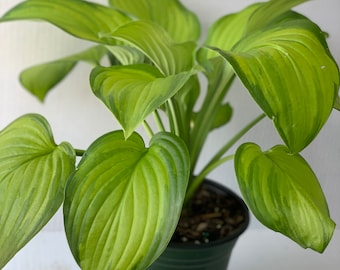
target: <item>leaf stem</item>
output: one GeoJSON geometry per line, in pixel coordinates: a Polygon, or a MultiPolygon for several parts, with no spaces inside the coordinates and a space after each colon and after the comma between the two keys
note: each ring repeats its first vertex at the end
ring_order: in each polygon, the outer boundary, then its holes
{"type": "Polygon", "coordinates": [[[160,131],[164,131],[166,130],[162,120],[159,114],[158,110],[155,110],[153,113],[154,118],[157,126],[160,131]]]}
{"type": "Polygon", "coordinates": [[[208,78],[213,75],[213,81],[208,86],[208,90],[204,101],[201,108],[198,113],[195,121],[196,123],[191,132],[190,151],[191,165],[191,169],[193,173],[199,156],[202,148],[211,129],[210,128],[212,124],[212,120],[215,116],[221,103],[229,89],[230,85],[231,85],[234,78],[234,71],[224,61],[220,61],[211,73],[212,74],[207,74],[208,78]]]}
{"type": "Polygon", "coordinates": [[[176,135],[180,137],[180,132],[177,118],[176,111],[174,107],[174,105],[172,99],[168,99],[167,101],[169,117],[170,121],[171,129],[174,133],[176,135]]]}
{"type": "Polygon", "coordinates": [[[208,166],[207,166],[201,171],[199,175],[195,177],[193,181],[191,182],[189,187],[188,188],[185,199],[185,204],[190,200],[200,185],[208,174],[216,168],[220,166],[222,164],[233,159],[234,158],[234,154],[232,154],[220,159],[213,163],[212,163],[208,166]]]}
{"type": "Polygon", "coordinates": [[[143,124],[144,129],[149,137],[150,138],[152,138],[154,135],[154,133],[151,127],[147,121],[145,120],[144,119],[143,124]]]}
{"type": "Polygon", "coordinates": [[[74,149],[77,157],[78,155],[80,157],[84,155],[85,151],[86,150],[78,149],[74,149]]]}
{"type": "Polygon", "coordinates": [[[250,122],[243,128],[230,140],[218,151],[208,164],[207,166],[208,166],[219,160],[235,143],[251,129],[258,123],[263,119],[264,119],[266,115],[263,113],[262,113],[250,122]]]}
{"type": "Polygon", "coordinates": [[[196,177],[193,178],[188,189],[187,193],[186,200],[190,200],[191,197],[202,182],[209,173],[222,164],[229,160],[233,159],[234,155],[230,155],[223,157],[224,154],[233,146],[234,146],[237,141],[265,117],[265,113],[263,113],[250,122],[243,128],[220,149],[207,164],[196,177]]]}

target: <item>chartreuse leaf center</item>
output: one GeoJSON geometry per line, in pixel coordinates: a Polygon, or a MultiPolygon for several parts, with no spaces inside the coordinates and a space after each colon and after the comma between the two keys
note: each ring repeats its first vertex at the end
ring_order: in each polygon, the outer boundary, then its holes
{"type": "Polygon", "coordinates": [[[242,38],[232,49],[227,51],[216,49],[231,65],[254,99],[263,110],[272,120],[279,134],[292,153],[300,152],[314,139],[327,120],[332,110],[339,86],[339,71],[336,63],[330,54],[321,31],[316,25],[303,16],[293,12],[285,13],[284,21],[279,18],[270,25],[259,32],[254,32],[242,38]],[[314,57],[315,53],[319,57],[314,57]]]}
{"type": "Polygon", "coordinates": [[[173,75],[182,72],[191,70],[194,65],[194,58],[196,47],[196,43],[191,41],[180,43],[174,41],[168,33],[160,26],[154,23],[146,21],[133,21],[133,22],[125,24],[113,31],[102,35],[103,40],[108,40],[108,43],[112,42],[114,44],[118,41],[123,42],[139,50],[148,57],[164,76],[173,75]]]}
{"type": "Polygon", "coordinates": [[[0,132],[0,232],[0,269],[4,266],[34,235],[40,231],[43,227],[55,213],[63,202],[64,194],[64,187],[67,179],[75,167],[75,153],[72,147],[67,143],[63,143],[57,146],[54,142],[50,128],[47,122],[42,116],[35,114],[28,114],[17,119],[0,132]]]}
{"type": "Polygon", "coordinates": [[[259,221],[271,229],[280,232],[293,240],[305,248],[311,248],[317,251],[321,252],[325,249],[331,238],[336,224],[331,220],[326,200],[319,183],[315,175],[305,160],[298,154],[291,154],[286,146],[277,146],[266,152],[262,152],[260,148],[256,145],[251,143],[247,143],[240,146],[236,153],[235,160],[235,169],[239,185],[244,198],[250,208],[259,221]]]}
{"type": "Polygon", "coordinates": [[[179,1],[167,0],[163,0],[160,5],[158,1],[138,0],[109,0],[110,4],[114,7],[138,19],[156,23],[164,28],[175,41],[179,42],[183,42],[191,40],[194,41],[198,39],[200,35],[200,24],[196,15],[183,6],[183,4],[179,1]]]}
{"type": "Polygon", "coordinates": [[[101,99],[115,116],[123,128],[126,138],[130,136],[139,124],[152,112],[158,108],[174,95],[182,88],[192,75],[193,71],[183,72],[171,76],[165,77],[153,66],[146,64],[137,64],[135,65],[106,67],[101,67],[95,68],[91,74],[90,82],[93,91],[96,96],[101,99]]]}
{"type": "Polygon", "coordinates": [[[185,146],[181,139],[169,133],[157,133],[150,142],[150,147],[146,148],[141,137],[134,133],[126,140],[121,130],[104,135],[94,142],[86,152],[79,165],[78,169],[69,181],[66,190],[66,198],[64,206],[65,226],[66,232],[71,249],[78,263],[82,269],[144,269],[154,261],[166,247],[176,227],[181,210],[189,175],[189,157],[185,146]]]}
{"type": "Polygon", "coordinates": [[[35,19],[46,21],[79,38],[101,43],[105,42],[98,35],[103,32],[106,33],[114,30],[121,25],[131,21],[131,18],[118,11],[108,7],[94,3],[85,1],[65,0],[27,0],[19,4],[5,14],[0,20],[0,22],[5,21],[35,19]]]}

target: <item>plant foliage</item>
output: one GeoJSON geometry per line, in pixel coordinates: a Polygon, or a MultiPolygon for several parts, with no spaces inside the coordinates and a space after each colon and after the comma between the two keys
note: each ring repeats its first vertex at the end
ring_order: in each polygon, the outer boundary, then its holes
{"type": "Polygon", "coordinates": [[[234,156],[226,154],[243,135],[265,117],[270,117],[283,143],[263,152],[255,143],[242,144],[237,150],[234,159],[237,179],[244,199],[258,220],[271,229],[283,233],[302,246],[322,252],[330,241],[335,225],[330,216],[325,196],[312,169],[300,153],[312,142],[327,121],[334,107],[339,110],[339,69],[328,48],[325,34],[313,21],[290,9],[308,0],[274,0],[250,5],[241,11],[221,17],[209,28],[206,40],[200,45],[200,23],[198,17],[177,0],[110,0],[108,6],[80,0],[28,0],[20,3],[0,18],[0,22],[19,20],[40,20],[48,22],[77,38],[92,42],[92,47],[76,54],[24,70],[20,78],[23,85],[40,100],[47,98],[49,91],[70,73],[78,61],[85,61],[94,66],[90,76],[90,84],[93,92],[113,114],[123,129],[105,134],[90,145],[75,168],[75,150],[67,143],[56,146],[47,122],[41,115],[26,115],[16,120],[0,133],[0,258],[0,267],[4,266],[18,250],[36,234],[64,201],[65,230],[72,253],[82,269],[145,269],[159,256],[166,247],[176,226],[184,202],[189,200],[208,173],[234,156]],[[221,143],[220,149],[200,171],[196,164],[210,131],[230,123],[234,109],[243,110],[242,105],[228,103],[227,94],[236,75],[239,79],[263,112],[231,138],[221,143]],[[142,123],[152,137],[148,146],[135,131],[142,123]],[[154,131],[147,122],[151,113],[155,118],[158,130],[154,131]],[[199,74],[207,80],[206,90],[201,89],[199,74]],[[109,65],[103,60],[106,56],[109,60],[109,65]]]}

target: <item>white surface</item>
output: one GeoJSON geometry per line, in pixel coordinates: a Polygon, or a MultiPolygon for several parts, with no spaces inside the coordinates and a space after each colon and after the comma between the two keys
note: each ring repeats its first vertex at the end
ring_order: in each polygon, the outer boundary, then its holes
{"type": "MultiPolygon", "coordinates": [[[[259,229],[250,229],[239,239],[233,252],[228,270],[321,270],[338,270],[340,263],[340,231],[337,230],[331,243],[323,254],[314,253],[314,251],[302,249],[281,235],[267,230],[259,229]]],[[[68,248],[65,236],[62,232],[48,232],[44,231],[36,236],[27,246],[22,249],[3,270],[79,270],[68,248]]]]}
{"type": "Polygon", "coordinates": [[[303,249],[282,235],[268,230],[260,229],[253,229],[247,231],[242,235],[237,243],[233,252],[228,270],[314,270],[336,270],[340,269],[340,230],[335,231],[334,238],[322,255],[309,249],[303,249]]]}

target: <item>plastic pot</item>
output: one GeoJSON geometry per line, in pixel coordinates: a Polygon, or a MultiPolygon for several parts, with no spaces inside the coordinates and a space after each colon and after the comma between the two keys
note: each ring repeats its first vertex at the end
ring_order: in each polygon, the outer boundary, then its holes
{"type": "Polygon", "coordinates": [[[249,212],[245,204],[241,198],[227,187],[207,179],[204,183],[210,189],[216,192],[223,193],[227,196],[234,196],[244,214],[245,219],[241,226],[226,237],[209,243],[199,244],[201,245],[190,244],[170,243],[164,253],[147,269],[152,270],[210,270],[225,270],[227,268],[232,251],[235,244],[240,235],[245,231],[249,224],[249,212]]]}

